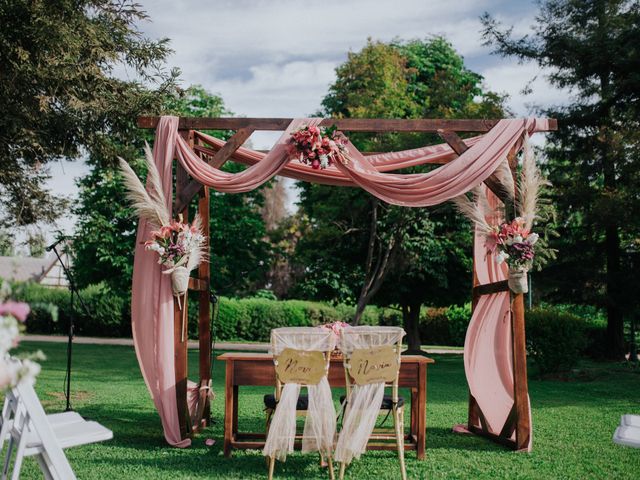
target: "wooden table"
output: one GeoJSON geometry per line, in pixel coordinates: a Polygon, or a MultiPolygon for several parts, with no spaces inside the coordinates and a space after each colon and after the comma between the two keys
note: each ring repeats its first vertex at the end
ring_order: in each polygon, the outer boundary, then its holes
{"type": "MultiPolygon", "coordinates": [[[[233,449],[260,449],[264,447],[266,433],[238,432],[238,399],[240,386],[268,386],[275,387],[275,371],[272,355],[262,353],[224,353],[217,359],[226,362],[224,440],[224,456],[230,457],[233,449]]],[[[399,386],[411,390],[410,426],[409,432],[405,437],[405,450],[416,450],[418,459],[422,460],[425,456],[427,376],[427,365],[435,360],[422,356],[408,356],[402,356],[399,380],[399,386]]],[[[345,382],[343,363],[341,359],[332,359],[329,372],[329,382],[332,387],[345,387],[345,382]]],[[[370,448],[396,450],[395,444],[370,446],[370,448]]]]}

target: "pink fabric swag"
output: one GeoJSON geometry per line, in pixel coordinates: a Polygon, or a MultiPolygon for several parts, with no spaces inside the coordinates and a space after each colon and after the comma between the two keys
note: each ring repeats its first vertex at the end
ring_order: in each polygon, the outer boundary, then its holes
{"type": "MultiPolygon", "coordinates": [[[[178,133],[178,117],[161,117],[157,128],[153,154],[161,176],[165,195],[170,208],[172,200],[172,159],[176,158],[189,174],[197,181],[220,192],[237,193],[253,190],[277,175],[331,185],[358,186],[388,203],[411,207],[422,207],[438,204],[469,191],[487,179],[505,159],[512,147],[520,144],[524,131],[531,133],[547,129],[546,119],[503,119],[486,134],[465,141],[471,147],[458,158],[447,144],[364,157],[353,145],[349,144],[350,161],[346,164],[339,163],[325,170],[314,170],[309,166],[288,160],[285,148],[291,132],[306,124],[317,124],[321,118],[294,119],[272,149],[266,154],[241,147],[231,157],[249,167],[240,173],[228,173],[209,165],[193,152],[189,145],[178,133]],[[398,169],[435,162],[449,162],[427,173],[413,174],[385,173],[398,169]]],[[[173,325],[173,300],[169,277],[162,274],[153,252],[145,252],[143,243],[149,238],[151,228],[143,219],[138,226],[132,289],[132,327],[136,352],[142,373],[162,422],[166,441],[173,446],[188,447],[191,440],[181,440],[176,400],[173,325]]],[[[502,424],[513,403],[510,345],[508,333],[504,328],[504,312],[508,310],[508,294],[483,297],[478,305],[465,342],[465,368],[470,389],[492,426],[502,424]]],[[[481,283],[504,279],[504,272],[487,264],[481,283]]],[[[198,132],[197,136],[216,149],[225,145],[223,141],[198,132]]],[[[189,382],[190,409],[194,409],[196,384],[189,382]]],[[[485,255],[476,248],[476,262],[482,261],[485,255]]]]}

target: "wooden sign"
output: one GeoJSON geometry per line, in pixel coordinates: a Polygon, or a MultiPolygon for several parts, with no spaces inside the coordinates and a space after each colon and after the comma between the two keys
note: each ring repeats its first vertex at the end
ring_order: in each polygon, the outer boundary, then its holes
{"type": "Polygon", "coordinates": [[[356,384],[361,385],[383,382],[390,382],[394,381],[398,373],[400,365],[397,354],[392,346],[375,347],[377,348],[355,350],[351,356],[350,369],[350,374],[356,384]]]}
{"type": "Polygon", "coordinates": [[[326,363],[323,353],[317,351],[311,352],[285,348],[276,358],[276,363],[275,367],[277,375],[281,382],[286,383],[295,383],[305,385],[315,385],[319,383],[322,377],[326,375],[326,363]]]}

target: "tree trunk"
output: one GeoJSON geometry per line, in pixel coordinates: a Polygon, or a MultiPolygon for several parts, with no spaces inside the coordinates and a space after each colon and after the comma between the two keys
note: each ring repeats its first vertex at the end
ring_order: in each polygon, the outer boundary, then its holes
{"type": "Polygon", "coordinates": [[[619,284],[620,270],[620,241],[617,227],[613,226],[608,226],[605,231],[606,263],[606,284],[607,296],[606,301],[607,309],[607,327],[606,338],[607,344],[606,353],[607,357],[613,360],[623,360],[626,352],[624,346],[624,321],[622,309],[619,303],[622,299],[619,299],[617,294],[620,290],[619,284]]]}
{"type": "Polygon", "coordinates": [[[403,354],[425,354],[421,349],[421,343],[419,331],[419,321],[421,305],[421,302],[416,302],[411,304],[402,304],[403,324],[405,331],[407,334],[406,339],[408,348],[403,354]]]}
{"type": "Polygon", "coordinates": [[[382,242],[378,239],[377,230],[377,216],[379,201],[375,196],[372,200],[372,207],[369,242],[365,270],[365,277],[357,303],[356,309],[352,323],[354,325],[358,325],[366,307],[381,287],[387,274],[389,260],[395,249],[396,245],[395,237],[392,237],[388,244],[383,248],[382,242]],[[377,258],[374,263],[376,249],[378,252],[377,258]]]}

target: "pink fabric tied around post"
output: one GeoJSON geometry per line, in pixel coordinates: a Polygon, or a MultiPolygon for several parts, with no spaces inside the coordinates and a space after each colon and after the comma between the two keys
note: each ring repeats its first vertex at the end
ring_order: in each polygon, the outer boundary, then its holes
{"type": "MultiPolygon", "coordinates": [[[[210,166],[199,157],[179,134],[177,117],[162,117],[157,127],[153,155],[160,174],[168,204],[172,202],[172,160],[176,157],[189,175],[202,184],[221,192],[236,193],[253,190],[278,174],[301,180],[341,186],[359,186],[388,203],[411,207],[423,207],[441,203],[466,192],[479,185],[493,173],[513,146],[521,142],[523,133],[547,129],[546,119],[502,119],[487,134],[466,140],[470,148],[458,158],[447,144],[365,157],[352,145],[348,144],[350,160],[347,164],[339,163],[325,170],[316,170],[297,162],[289,162],[285,147],[291,132],[307,124],[317,124],[321,118],[294,119],[268,154],[240,147],[232,156],[233,160],[249,165],[245,171],[233,174],[210,166]],[[385,172],[436,161],[452,160],[443,166],[425,174],[394,174],[385,172]]],[[[181,440],[176,400],[173,325],[173,299],[169,277],[163,275],[154,255],[144,251],[144,243],[149,237],[151,227],[143,220],[138,227],[132,290],[132,326],[135,346],[142,373],[161,418],[167,443],[179,447],[190,446],[190,439],[181,440]]],[[[508,294],[488,296],[478,304],[465,346],[465,367],[471,392],[482,407],[492,425],[497,425],[507,416],[513,402],[509,403],[506,392],[498,393],[485,385],[485,381],[496,382],[500,391],[513,385],[512,363],[508,333],[500,324],[501,315],[508,309],[508,294]],[[487,372],[483,373],[480,362],[490,362],[487,372]]],[[[194,395],[197,385],[189,382],[190,409],[195,408],[194,395]]],[[[199,137],[218,147],[225,143],[198,132],[199,137]]],[[[490,281],[503,278],[504,272],[499,270],[487,275],[490,281]]],[[[479,251],[476,241],[476,262],[483,261],[485,253],[479,251]]]]}
{"type": "MultiPolygon", "coordinates": [[[[464,360],[465,372],[470,390],[484,416],[488,428],[495,434],[500,433],[514,404],[514,388],[510,293],[506,291],[482,296],[478,299],[466,335],[464,349],[464,360]]],[[[474,268],[479,285],[502,281],[508,279],[508,268],[506,263],[498,264],[494,256],[487,252],[484,237],[476,232],[474,244],[474,268]]],[[[490,206],[495,207],[500,201],[484,186],[490,206]]],[[[530,420],[529,441],[528,449],[531,450],[532,432],[532,424],[530,420]]]]}

